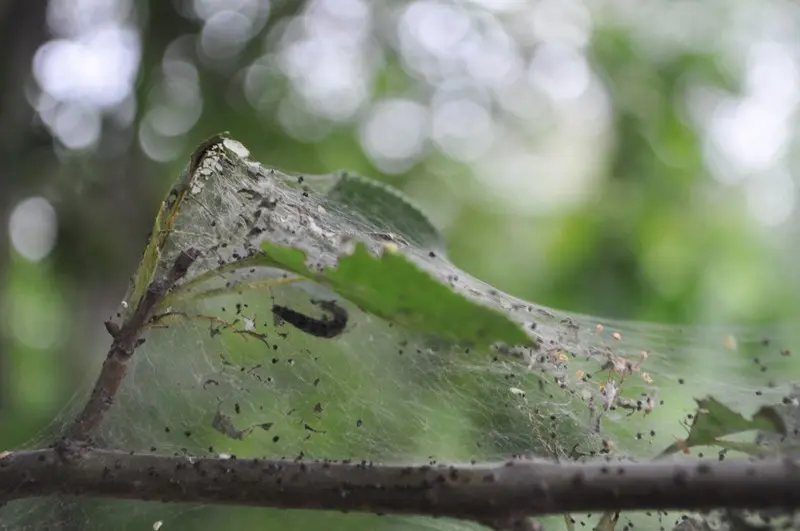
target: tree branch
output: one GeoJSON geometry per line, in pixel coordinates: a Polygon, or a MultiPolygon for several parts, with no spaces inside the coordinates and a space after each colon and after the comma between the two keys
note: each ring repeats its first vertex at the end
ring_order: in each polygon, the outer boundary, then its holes
{"type": "Polygon", "coordinates": [[[603,510],[708,510],[716,508],[758,509],[773,508],[800,509],[800,462],[787,458],[756,461],[661,461],[638,463],[558,463],[535,460],[512,460],[505,463],[457,466],[400,466],[350,462],[207,458],[124,453],[90,448],[75,460],[63,460],[55,449],[11,453],[0,459],[0,501],[52,495],[69,495],[150,501],[367,512],[382,514],[406,514],[467,519],[483,523],[520,521],[529,516],[603,510]]]}
{"type": "Polygon", "coordinates": [[[144,327],[152,316],[154,310],[178,281],[186,275],[188,269],[197,258],[199,253],[193,248],[180,253],[168,273],[163,277],[155,278],[148,287],[145,295],[130,318],[119,330],[107,323],[107,328],[114,338],[91,395],[84,408],[67,430],[64,442],[88,441],[103,419],[112,404],[126,374],[129,361],[135,350],[143,341],[141,336],[144,327]]]}

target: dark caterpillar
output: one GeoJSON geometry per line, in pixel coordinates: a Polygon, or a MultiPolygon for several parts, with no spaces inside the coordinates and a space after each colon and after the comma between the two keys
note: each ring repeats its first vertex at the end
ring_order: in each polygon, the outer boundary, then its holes
{"type": "Polygon", "coordinates": [[[346,310],[334,301],[322,301],[312,300],[311,302],[330,314],[330,316],[326,315],[319,319],[303,314],[285,306],[273,305],[272,310],[273,314],[281,321],[285,321],[300,330],[315,337],[326,338],[333,338],[341,334],[345,329],[347,325],[349,316],[346,310]]]}

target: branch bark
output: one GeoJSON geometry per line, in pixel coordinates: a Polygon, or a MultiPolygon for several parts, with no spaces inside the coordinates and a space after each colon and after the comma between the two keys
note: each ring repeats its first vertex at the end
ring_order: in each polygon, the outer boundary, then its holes
{"type": "Polygon", "coordinates": [[[70,425],[60,448],[65,449],[67,444],[89,441],[92,435],[101,423],[106,413],[111,407],[127,372],[129,361],[135,350],[143,341],[141,337],[144,327],[152,316],[153,311],[176,283],[183,278],[198,255],[196,250],[190,249],[180,254],[165,277],[154,279],[148,287],[145,295],[130,318],[121,329],[117,330],[107,323],[107,328],[114,338],[91,395],[84,408],[70,425]]]}
{"type": "Polygon", "coordinates": [[[66,460],[54,449],[10,453],[0,460],[0,501],[55,495],[68,495],[152,501],[366,512],[382,514],[406,514],[467,519],[483,523],[521,521],[530,516],[603,510],[708,510],[716,508],[758,509],[773,508],[800,510],[800,461],[787,458],[756,461],[663,461],[636,463],[562,463],[534,460],[513,460],[503,463],[457,466],[400,466],[361,462],[203,458],[124,453],[90,448],[74,459],[66,460]]]}

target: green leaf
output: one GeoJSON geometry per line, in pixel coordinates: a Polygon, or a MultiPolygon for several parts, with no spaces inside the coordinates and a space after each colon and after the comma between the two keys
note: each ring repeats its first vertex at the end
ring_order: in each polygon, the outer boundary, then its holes
{"type": "Polygon", "coordinates": [[[777,434],[773,432],[760,432],[756,435],[755,444],[757,446],[759,455],[770,454],[799,455],[800,451],[800,404],[800,385],[794,383],[791,390],[779,403],[774,405],[774,409],[787,426],[785,434],[777,434]]]}
{"type": "Polygon", "coordinates": [[[698,406],[690,432],[686,440],[677,442],[669,446],[660,456],[664,456],[675,453],[689,447],[711,445],[715,444],[717,439],[726,436],[739,433],[758,430],[778,433],[784,435],[788,432],[785,423],[774,407],[766,406],[759,409],[750,421],[712,397],[706,398],[697,400],[698,406]]]}
{"type": "Polygon", "coordinates": [[[730,441],[717,439],[713,442],[714,446],[728,450],[736,451],[754,456],[758,455],[764,450],[755,443],[751,442],[730,441]]]}
{"type": "Polygon", "coordinates": [[[293,248],[276,246],[268,242],[261,245],[272,263],[329,287],[365,311],[411,330],[454,341],[461,341],[483,346],[498,342],[516,345],[532,344],[532,340],[519,325],[501,313],[469,300],[433,278],[402,254],[394,252],[384,252],[379,258],[370,253],[364,244],[358,243],[353,254],[339,258],[338,267],[317,271],[306,267],[306,254],[293,248]]]}
{"type": "Polygon", "coordinates": [[[335,185],[327,192],[328,198],[339,205],[347,208],[350,214],[357,214],[372,227],[378,227],[388,233],[399,235],[409,242],[424,248],[443,249],[443,238],[438,230],[424,213],[406,196],[396,189],[371,179],[349,172],[341,172],[335,185]]]}

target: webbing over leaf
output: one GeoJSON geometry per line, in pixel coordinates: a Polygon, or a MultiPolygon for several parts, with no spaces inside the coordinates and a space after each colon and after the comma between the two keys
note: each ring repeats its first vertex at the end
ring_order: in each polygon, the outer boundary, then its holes
{"type": "MultiPolygon", "coordinates": [[[[251,161],[244,146],[230,139],[218,137],[200,148],[160,210],[145,258],[110,330],[120,331],[154,280],[168,276],[178,257],[190,252],[194,260],[152,311],[126,377],[96,437],[103,448],[168,456],[229,455],[245,458],[354,459],[377,463],[445,463],[507,459],[511,456],[556,457],[565,462],[603,457],[615,462],[649,459],[683,434],[682,414],[695,418],[687,443],[705,444],[734,454],[759,444],[719,438],[753,428],[763,438],[780,430],[770,405],[786,399],[786,383],[800,376],[788,353],[794,348],[794,327],[679,327],[605,320],[560,312],[514,298],[463,272],[442,254],[439,234],[425,216],[397,191],[337,174],[312,179],[287,175],[251,161]],[[331,333],[311,334],[301,321],[325,308],[336,308],[336,327],[331,333]],[[774,372],[769,383],[753,381],[750,355],[774,372]],[[735,336],[741,352],[730,352],[728,336],[735,336]],[[281,323],[282,316],[302,325],[294,328],[281,323]],[[693,394],[707,397],[697,409],[693,394]]],[[[56,519],[64,506],[35,504],[2,515],[16,529],[29,529],[23,521],[33,514],[38,524],[56,519]]],[[[111,502],[97,505],[106,528],[115,515],[131,521],[132,515],[111,502]]],[[[638,517],[622,513],[620,519],[649,528],[667,516],[638,517]]],[[[582,526],[598,524],[598,513],[591,517],[569,515],[582,526]]],[[[784,443],[778,436],[770,441],[780,451],[784,443]]],[[[616,513],[611,507],[605,522],[614,522],[616,513]]],[[[351,530],[355,515],[340,525],[351,530]]],[[[143,508],[139,516],[152,517],[151,509],[143,508]]]]}

